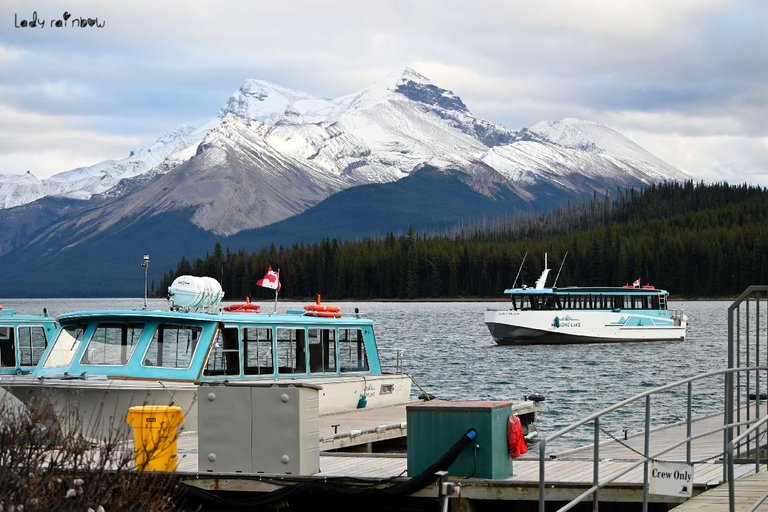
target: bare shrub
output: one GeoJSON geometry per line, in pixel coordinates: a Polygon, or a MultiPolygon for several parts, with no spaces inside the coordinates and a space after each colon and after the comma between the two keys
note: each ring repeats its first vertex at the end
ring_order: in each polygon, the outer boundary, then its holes
{"type": "MultiPolygon", "coordinates": [[[[60,429],[58,423],[52,416],[50,403],[44,399],[37,399],[25,407],[6,394],[0,401],[0,511],[28,512],[37,511],[162,511],[179,509],[181,497],[179,479],[172,473],[135,471],[133,444],[128,442],[130,431],[128,427],[94,443],[94,436],[85,435],[74,426],[82,425],[75,408],[68,410],[67,429],[60,429]]],[[[152,456],[147,454],[145,460],[152,456]]]]}

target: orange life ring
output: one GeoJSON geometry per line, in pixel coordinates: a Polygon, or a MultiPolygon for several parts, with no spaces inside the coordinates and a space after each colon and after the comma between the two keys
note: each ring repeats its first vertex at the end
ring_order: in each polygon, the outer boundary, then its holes
{"type": "Polygon", "coordinates": [[[309,304],[304,306],[305,315],[309,316],[328,317],[341,317],[341,308],[338,306],[321,304],[321,294],[316,294],[316,304],[309,304]]]}
{"type": "Polygon", "coordinates": [[[305,311],[312,312],[330,312],[337,313],[342,309],[338,306],[330,305],[314,304],[310,304],[304,306],[305,311]]]}
{"type": "Polygon", "coordinates": [[[656,288],[652,285],[645,285],[641,288],[646,289],[654,289],[656,288]]]}
{"type": "Polygon", "coordinates": [[[260,309],[260,305],[250,302],[250,298],[246,296],[246,302],[242,303],[232,304],[223,308],[227,312],[252,313],[259,313],[260,309]]]}

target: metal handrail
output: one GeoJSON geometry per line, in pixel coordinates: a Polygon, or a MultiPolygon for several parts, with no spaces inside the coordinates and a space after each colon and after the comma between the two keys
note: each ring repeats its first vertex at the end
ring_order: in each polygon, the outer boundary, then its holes
{"type": "MultiPolygon", "coordinates": [[[[750,427],[735,438],[729,441],[726,456],[728,475],[729,509],[730,512],[735,512],[735,481],[734,458],[734,451],[736,447],[740,445],[741,441],[747,438],[765,424],[768,423],[768,415],[754,422],[750,427]]],[[[760,450],[758,445],[755,451],[755,472],[759,474],[760,468],[760,450]]],[[[768,492],[766,492],[751,507],[750,511],[756,510],[768,497],[768,492]]]]}
{"type": "MultiPolygon", "coordinates": [[[[594,422],[593,467],[593,486],[560,509],[561,511],[568,510],[589,496],[593,494],[593,509],[597,511],[597,490],[642,464],[644,468],[643,511],[647,511],[648,503],[648,461],[686,443],[686,462],[691,464],[691,442],[704,434],[692,435],[692,384],[697,381],[713,377],[731,375],[742,372],[768,372],[768,365],[742,368],[733,368],[712,371],[684,379],[646,391],[605,408],[563,428],[541,440],[539,444],[539,511],[544,512],[546,500],[545,488],[546,484],[545,471],[546,449],[547,444],[580,427],[594,422]],[[645,398],[645,422],[643,459],[634,466],[600,481],[599,477],[600,417],[645,398]],[[687,385],[687,399],[686,438],[661,450],[652,456],[649,452],[650,438],[651,396],[683,385],[687,385]]],[[[746,424],[725,424],[721,427],[705,434],[710,434],[722,430],[727,434],[732,428],[746,424]]],[[[733,404],[733,398],[726,397],[726,408],[733,404]]]]}

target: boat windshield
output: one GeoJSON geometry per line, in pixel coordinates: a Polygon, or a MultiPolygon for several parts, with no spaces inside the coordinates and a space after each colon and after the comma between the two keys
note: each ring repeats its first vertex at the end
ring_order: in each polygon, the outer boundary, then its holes
{"type": "Polygon", "coordinates": [[[143,331],[143,324],[139,323],[134,324],[122,323],[100,323],[96,327],[80,360],[80,364],[87,365],[125,365],[130,359],[143,331]]]}
{"type": "Polygon", "coordinates": [[[189,368],[199,343],[202,330],[201,326],[190,325],[160,324],[155,331],[142,360],[142,365],[170,368],[189,368]]]}
{"type": "Polygon", "coordinates": [[[43,365],[44,368],[48,368],[66,366],[70,364],[75,354],[78,350],[82,342],[86,324],[65,325],[60,331],[43,365]]]}

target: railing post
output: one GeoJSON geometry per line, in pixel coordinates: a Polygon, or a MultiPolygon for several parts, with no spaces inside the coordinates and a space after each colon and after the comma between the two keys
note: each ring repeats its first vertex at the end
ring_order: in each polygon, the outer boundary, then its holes
{"type": "Polygon", "coordinates": [[[729,442],[726,448],[725,455],[727,464],[726,462],[725,468],[727,471],[727,475],[729,499],[729,512],[735,512],[735,481],[734,462],[733,445],[729,442]]]}
{"type": "MultiPolygon", "coordinates": [[[[593,486],[597,487],[599,482],[599,461],[600,421],[599,415],[594,421],[593,446],[593,486]]],[[[599,498],[598,496],[599,490],[595,490],[593,497],[593,512],[598,512],[599,504],[599,498]]]]}
{"type": "MultiPolygon", "coordinates": [[[[729,426],[733,423],[733,406],[732,402],[733,392],[733,374],[730,372],[726,372],[724,382],[724,404],[723,419],[724,423],[723,436],[723,452],[727,453],[729,442],[733,436],[732,427],[729,426]]],[[[728,310],[727,328],[728,332],[728,345],[727,349],[728,355],[728,368],[734,368],[734,346],[736,342],[734,339],[734,312],[738,318],[738,307],[735,302],[728,310]]],[[[723,467],[723,472],[722,479],[727,482],[727,467],[723,467]]]]}
{"type": "Polygon", "coordinates": [[[651,407],[651,395],[646,395],[645,418],[644,456],[643,473],[643,501],[642,512],[648,512],[649,490],[649,466],[650,444],[650,429],[651,407]]]}
{"type": "Polygon", "coordinates": [[[687,387],[687,424],[686,433],[687,437],[686,450],[686,463],[691,465],[692,454],[691,456],[692,445],[691,447],[692,442],[691,438],[692,434],[692,381],[689,381],[687,387]]]}
{"type": "Polygon", "coordinates": [[[538,508],[539,512],[545,512],[545,464],[545,456],[546,438],[542,438],[539,443],[539,506],[538,508]]]}

